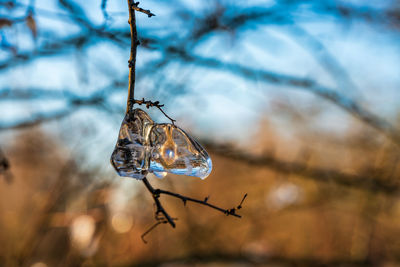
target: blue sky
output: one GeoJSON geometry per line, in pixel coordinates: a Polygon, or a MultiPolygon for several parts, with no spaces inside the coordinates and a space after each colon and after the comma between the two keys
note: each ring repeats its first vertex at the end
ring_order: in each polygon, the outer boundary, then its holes
{"type": "MultiPolygon", "coordinates": [[[[345,69],[355,86],[351,88],[338,87],[335,80],[298,41],[291,33],[292,25],[265,25],[245,30],[236,35],[225,33],[210,36],[193,50],[196,54],[229,62],[284,74],[315,79],[321,84],[341,91],[344,95],[358,99],[366,107],[395,124],[398,115],[400,76],[398,72],[400,65],[399,36],[397,32],[386,30],[357,21],[344,25],[334,17],[313,13],[305,7],[303,12],[294,17],[296,24],[320,41],[340,65],[345,69]]],[[[159,85],[151,77],[139,77],[136,93],[137,98],[145,97],[165,103],[168,114],[177,119],[180,126],[197,136],[247,144],[259,133],[261,120],[268,119],[276,131],[295,137],[298,130],[284,115],[274,112],[276,104],[282,101],[302,111],[315,107],[323,110],[317,118],[310,118],[310,124],[316,131],[346,133],[354,121],[347,113],[306,91],[269,84],[259,80],[249,80],[229,73],[196,66],[173,63],[167,70],[160,72],[165,78],[159,85]],[[172,100],[168,92],[170,86],[185,82],[187,93],[175,95],[172,100]]],[[[71,90],[85,96],[109,83],[110,76],[124,79],[128,72],[129,44],[123,47],[103,42],[99,42],[78,55],[70,51],[60,56],[43,58],[0,72],[0,85],[15,90],[32,87],[53,90],[71,90]]],[[[54,132],[64,128],[73,130],[83,124],[96,130],[96,140],[103,141],[104,153],[111,152],[122,116],[127,90],[117,90],[110,98],[121,110],[121,114],[107,115],[98,110],[85,109],[62,121],[63,127],[57,123],[46,126],[54,132]]],[[[154,36],[165,36],[185,31],[190,22],[181,21],[175,16],[176,6],[163,1],[141,1],[141,6],[152,10],[157,15],[150,19],[141,14],[137,15],[139,33],[144,30],[154,36]]],[[[61,36],[75,34],[80,30],[63,18],[64,11],[51,0],[36,0],[38,30],[42,35],[51,30],[61,36]]],[[[63,101],[38,100],[29,104],[3,100],[0,104],[1,121],[6,121],[27,117],[38,111],[53,110],[65,106],[63,101]]],[[[16,42],[22,51],[36,46],[25,25],[21,24],[14,28],[2,29],[10,42],[16,42]]],[[[107,10],[111,18],[110,27],[127,27],[126,1],[116,1],[108,0],[107,10]]],[[[80,1],[88,16],[100,26],[104,20],[98,1],[80,1]]],[[[138,72],[147,65],[150,60],[160,57],[160,51],[149,51],[139,47],[137,62],[138,72]]],[[[194,12],[200,13],[211,8],[212,1],[178,0],[194,12]]],[[[245,1],[249,7],[253,5],[272,6],[276,1],[245,1]]],[[[155,120],[165,120],[159,112],[152,110],[151,114],[155,120]]],[[[370,1],[368,5],[387,5],[391,1],[370,1]]],[[[8,58],[7,52],[1,51],[0,59],[8,58]]],[[[351,1],[358,5],[365,5],[364,1],[351,1]]],[[[82,142],[79,136],[70,139],[82,142]]]]}

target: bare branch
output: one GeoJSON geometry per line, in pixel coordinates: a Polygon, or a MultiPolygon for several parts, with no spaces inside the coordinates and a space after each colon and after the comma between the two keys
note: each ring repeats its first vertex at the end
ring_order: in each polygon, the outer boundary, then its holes
{"type": "Polygon", "coordinates": [[[182,200],[184,205],[188,202],[192,202],[209,207],[216,210],[221,212],[224,214],[233,216],[241,218],[241,215],[237,214],[235,210],[241,209],[244,199],[248,196],[245,194],[241,202],[236,208],[226,209],[221,208],[212,204],[208,203],[208,197],[203,200],[200,200],[185,196],[179,194],[164,190],[160,189],[154,189],[147,179],[148,178],[144,178],[143,181],[147,189],[152,195],[155,202],[157,208],[156,211],[156,220],[161,221],[165,220],[174,228],[176,226],[173,219],[166,211],[163,207],[159,199],[160,195],[163,194],[171,196],[182,200]],[[161,213],[164,217],[159,218],[157,215],[161,213]]]}
{"type": "Polygon", "coordinates": [[[170,117],[164,112],[162,108],[164,105],[159,103],[159,101],[151,102],[153,101],[146,101],[143,97],[142,100],[134,100],[134,104],[142,105],[142,104],[146,105],[146,108],[153,107],[155,107],[159,109],[163,114],[166,117],[170,120],[173,125],[175,125],[176,120],[175,120],[170,117]]]}
{"type": "Polygon", "coordinates": [[[129,82],[128,89],[127,108],[126,112],[129,112],[133,104],[132,104],[134,100],[135,78],[135,73],[136,57],[138,41],[137,36],[135,13],[134,9],[132,9],[132,6],[134,6],[134,2],[131,0],[126,0],[128,1],[129,13],[129,19],[128,23],[130,24],[131,38],[131,45],[130,58],[128,62],[129,64],[129,82]]]}
{"type": "Polygon", "coordinates": [[[247,194],[245,194],[242,200],[238,206],[236,208],[226,209],[221,208],[209,203],[208,202],[208,198],[203,199],[205,200],[200,200],[185,196],[175,193],[159,189],[155,189],[155,194],[161,195],[162,194],[168,195],[182,200],[185,206],[187,201],[197,203],[201,205],[207,206],[211,208],[219,211],[227,215],[231,215],[236,217],[241,218],[241,215],[236,214],[236,210],[241,208],[241,205],[246,197],[247,197],[247,194]]]}

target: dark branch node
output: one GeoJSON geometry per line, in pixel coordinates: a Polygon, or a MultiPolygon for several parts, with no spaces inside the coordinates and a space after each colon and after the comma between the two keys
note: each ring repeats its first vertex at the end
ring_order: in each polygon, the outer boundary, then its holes
{"type": "Polygon", "coordinates": [[[230,215],[241,217],[241,216],[236,214],[236,210],[238,210],[242,208],[242,205],[247,196],[247,192],[243,197],[240,203],[236,208],[231,208],[233,209],[226,210],[226,214],[227,216],[230,215]]]}
{"type": "Polygon", "coordinates": [[[225,212],[227,216],[231,215],[235,215],[234,216],[238,214],[235,213],[236,209],[234,208],[230,209],[225,211],[227,212],[225,212]]]}
{"type": "Polygon", "coordinates": [[[160,190],[159,189],[155,189],[153,193],[153,197],[158,198],[160,197],[160,190]]]}

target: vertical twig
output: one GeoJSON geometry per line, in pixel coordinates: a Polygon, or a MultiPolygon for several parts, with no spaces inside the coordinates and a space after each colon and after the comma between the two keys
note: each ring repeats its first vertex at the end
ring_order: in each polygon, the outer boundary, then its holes
{"type": "Polygon", "coordinates": [[[134,2],[131,0],[127,0],[128,4],[129,14],[129,19],[128,23],[130,24],[131,38],[131,49],[130,58],[128,62],[129,64],[129,83],[128,88],[127,109],[126,113],[127,112],[131,109],[134,102],[135,77],[135,71],[136,57],[138,41],[137,38],[137,31],[136,26],[135,11],[132,7],[134,6],[134,2]]]}

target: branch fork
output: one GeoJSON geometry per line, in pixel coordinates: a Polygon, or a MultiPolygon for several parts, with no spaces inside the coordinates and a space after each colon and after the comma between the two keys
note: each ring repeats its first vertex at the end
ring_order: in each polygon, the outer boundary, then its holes
{"type": "Polygon", "coordinates": [[[182,195],[172,192],[160,189],[154,189],[147,179],[146,177],[142,180],[145,185],[148,191],[152,194],[155,204],[156,208],[155,215],[156,223],[149,228],[146,232],[142,234],[142,239],[144,243],[147,243],[144,237],[148,234],[159,225],[169,223],[174,229],[176,226],[175,222],[176,218],[172,218],[164,208],[161,203],[159,199],[162,194],[171,196],[182,200],[185,207],[187,202],[192,202],[197,203],[204,206],[207,206],[223,213],[229,216],[233,216],[241,219],[241,215],[237,214],[236,211],[242,208],[243,203],[247,196],[247,192],[243,197],[239,205],[236,207],[229,209],[224,209],[209,203],[208,204],[209,196],[202,200],[196,199],[182,195]]]}

